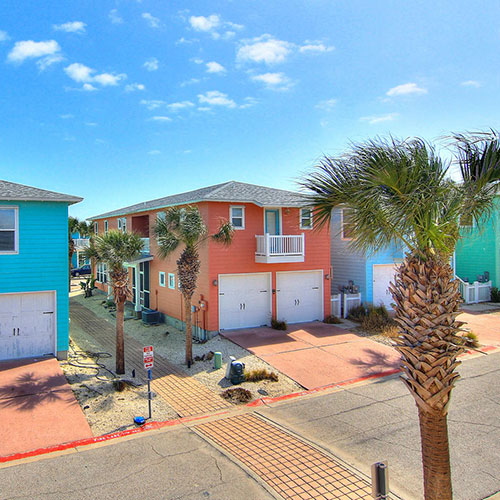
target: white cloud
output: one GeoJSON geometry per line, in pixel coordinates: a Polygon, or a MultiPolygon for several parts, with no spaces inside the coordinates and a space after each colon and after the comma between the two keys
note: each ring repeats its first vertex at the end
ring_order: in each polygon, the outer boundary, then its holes
{"type": "Polygon", "coordinates": [[[427,89],[420,87],[415,83],[407,83],[405,84],[399,85],[388,90],[386,93],[387,96],[391,97],[403,95],[418,94],[427,94],[427,89]]]}
{"type": "Polygon", "coordinates": [[[327,46],[323,43],[321,42],[307,41],[298,49],[302,53],[321,53],[330,52],[334,50],[334,46],[327,46]]]}
{"type": "Polygon", "coordinates": [[[123,19],[118,13],[117,9],[113,9],[109,12],[109,14],[108,16],[112,24],[121,24],[124,22],[123,19]]]}
{"type": "Polygon", "coordinates": [[[160,26],[160,19],[154,16],[147,12],[144,12],[141,17],[147,21],[152,28],[159,28],[160,26]]]}
{"type": "Polygon", "coordinates": [[[54,40],[36,42],[32,40],[16,42],[13,48],[8,55],[7,60],[14,63],[20,63],[29,58],[37,58],[45,56],[52,56],[60,52],[60,45],[54,40]]]}
{"type": "Polygon", "coordinates": [[[97,89],[96,87],[89,83],[84,83],[82,87],[82,90],[85,91],[96,91],[97,89]]]}
{"type": "Polygon", "coordinates": [[[96,75],[93,79],[93,81],[98,83],[104,86],[115,86],[121,81],[127,78],[127,74],[117,74],[104,73],[96,75]]]}
{"type": "Polygon", "coordinates": [[[194,107],[194,104],[190,101],[180,101],[182,102],[177,102],[169,104],[167,106],[170,110],[175,112],[179,111],[183,109],[194,107]]]}
{"type": "Polygon", "coordinates": [[[154,71],[158,70],[159,65],[159,61],[156,58],[152,57],[145,62],[143,66],[149,71],[154,71]]]}
{"type": "Polygon", "coordinates": [[[86,32],[85,28],[87,24],[80,21],[72,21],[74,22],[69,22],[57,25],[53,25],[53,29],[57,31],[61,31],[82,34],[86,32]]]}
{"type": "Polygon", "coordinates": [[[169,122],[173,120],[170,117],[166,116],[154,116],[149,120],[160,122],[169,122]]]}
{"type": "Polygon", "coordinates": [[[85,122],[85,125],[91,127],[95,127],[99,125],[95,122],[85,122]]]}
{"type": "Polygon", "coordinates": [[[166,102],[161,100],[144,100],[144,99],[140,101],[140,105],[141,104],[147,107],[147,109],[152,110],[156,109],[165,105],[166,105],[166,102]]]}
{"type": "Polygon", "coordinates": [[[198,96],[199,102],[203,104],[207,104],[213,106],[223,106],[227,107],[232,108],[236,107],[236,103],[232,99],[228,98],[227,94],[223,93],[219,91],[208,91],[204,94],[199,94],[198,96]]]}
{"type": "Polygon", "coordinates": [[[252,76],[252,80],[265,84],[266,87],[273,90],[288,90],[291,88],[292,84],[289,78],[283,73],[265,73],[263,74],[252,76]]]}
{"type": "Polygon", "coordinates": [[[368,122],[371,126],[372,125],[384,122],[393,121],[398,117],[398,113],[390,113],[392,114],[378,115],[368,116],[362,117],[361,116],[360,121],[368,122]]]}
{"type": "Polygon", "coordinates": [[[183,82],[181,82],[180,86],[183,87],[190,85],[193,85],[201,82],[201,80],[197,78],[192,78],[189,80],[187,80],[183,82]]]}
{"type": "Polygon", "coordinates": [[[191,58],[190,61],[195,62],[193,63],[200,65],[198,64],[203,64],[203,59],[196,57],[195,58],[191,58]]]}
{"type": "Polygon", "coordinates": [[[2,30],[0,30],[0,42],[3,42],[9,40],[10,38],[7,32],[2,30]]]}
{"type": "Polygon", "coordinates": [[[69,119],[74,118],[74,115],[72,114],[63,114],[58,116],[62,119],[69,119]]]}
{"type": "Polygon", "coordinates": [[[150,155],[157,155],[161,154],[161,151],[159,150],[152,150],[147,153],[150,155]]]}
{"type": "Polygon", "coordinates": [[[198,31],[208,32],[213,30],[218,27],[221,23],[220,16],[213,14],[207,17],[201,16],[192,16],[189,18],[189,22],[192,28],[198,31]]]}
{"type": "Polygon", "coordinates": [[[71,65],[67,66],[64,70],[68,76],[72,79],[77,82],[88,82],[92,80],[92,74],[95,70],[80,63],[72,63],[71,65]]]}
{"type": "Polygon", "coordinates": [[[337,99],[330,99],[321,101],[315,106],[317,109],[321,109],[326,111],[330,111],[335,107],[337,103],[337,99]]]}
{"type": "Polygon", "coordinates": [[[212,111],[212,108],[204,106],[200,107],[198,107],[197,110],[200,111],[204,112],[208,112],[212,111]]]}
{"type": "Polygon", "coordinates": [[[126,92],[141,91],[145,90],[145,86],[142,84],[137,83],[133,83],[125,86],[125,90],[126,92]]]}
{"type": "Polygon", "coordinates": [[[60,54],[53,54],[55,55],[51,55],[38,59],[36,63],[41,72],[42,71],[44,70],[48,67],[56,63],[60,62],[64,60],[64,57],[60,54]]]}
{"type": "Polygon", "coordinates": [[[480,88],[481,87],[481,83],[479,81],[473,80],[462,81],[461,84],[463,86],[469,87],[480,88]]]}
{"type": "Polygon", "coordinates": [[[213,61],[206,63],[207,71],[209,73],[222,73],[226,72],[226,69],[220,64],[214,61],[213,61]]]}
{"type": "Polygon", "coordinates": [[[83,82],[89,85],[83,85],[84,90],[97,90],[91,83],[98,83],[103,86],[115,86],[128,76],[125,74],[120,74],[102,73],[94,76],[95,70],[80,63],[73,63],[64,69],[65,73],[72,79],[77,82],[83,82]]]}
{"type": "Polygon", "coordinates": [[[237,56],[237,60],[241,62],[251,61],[252,62],[262,62],[268,64],[272,64],[284,62],[286,58],[289,54],[293,45],[288,42],[276,39],[271,36],[266,34],[254,39],[244,41],[242,46],[238,49],[237,56]]]}
{"type": "Polygon", "coordinates": [[[255,106],[255,105],[259,103],[259,100],[255,98],[251,97],[247,97],[243,99],[245,102],[239,106],[240,109],[244,109],[255,106]]]}

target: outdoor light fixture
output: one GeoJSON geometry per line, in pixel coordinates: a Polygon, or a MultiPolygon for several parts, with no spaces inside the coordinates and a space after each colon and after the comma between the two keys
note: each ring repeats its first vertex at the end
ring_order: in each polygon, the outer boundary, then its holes
{"type": "Polygon", "coordinates": [[[218,284],[218,283],[217,279],[214,279],[212,283],[214,285],[212,286],[217,286],[218,284]]]}
{"type": "Polygon", "coordinates": [[[330,280],[330,274],[326,274],[325,277],[326,280],[330,280]]]}

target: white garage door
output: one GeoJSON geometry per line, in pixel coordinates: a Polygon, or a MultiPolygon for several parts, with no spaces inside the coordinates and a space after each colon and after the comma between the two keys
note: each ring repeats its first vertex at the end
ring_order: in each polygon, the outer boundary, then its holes
{"type": "Polygon", "coordinates": [[[393,264],[389,264],[385,265],[373,265],[373,303],[375,306],[384,305],[388,310],[392,310],[393,299],[389,289],[389,283],[394,282],[394,278],[396,271],[396,266],[393,264]]]}
{"type": "Polygon", "coordinates": [[[319,320],[323,320],[323,275],[322,271],[309,271],[305,272],[276,272],[277,315],[278,320],[290,323],[295,323],[319,320]]]}
{"type": "Polygon", "coordinates": [[[271,273],[260,273],[256,274],[230,275],[219,275],[219,329],[232,329],[252,327],[256,327],[270,324],[271,316],[271,273]]]}
{"type": "Polygon", "coordinates": [[[55,354],[55,292],[37,292],[36,293],[0,294],[0,360],[13,359],[41,356],[47,354],[55,354]]]}

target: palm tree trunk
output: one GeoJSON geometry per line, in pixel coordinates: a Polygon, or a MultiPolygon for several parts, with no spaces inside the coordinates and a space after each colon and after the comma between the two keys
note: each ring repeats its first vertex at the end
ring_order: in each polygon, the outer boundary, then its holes
{"type": "Polygon", "coordinates": [[[124,346],[124,301],[116,302],[116,370],[117,374],[125,374],[124,346]]]}
{"type": "Polygon", "coordinates": [[[191,302],[190,298],[184,296],[185,319],[186,327],[186,354],[185,358],[187,367],[191,365],[193,361],[192,350],[192,311],[191,302]]]}
{"type": "Polygon", "coordinates": [[[447,415],[440,413],[428,413],[419,408],[419,416],[421,439],[421,445],[423,461],[424,483],[424,492],[426,500],[452,500],[452,490],[450,460],[449,449],[447,423],[447,415]]]}

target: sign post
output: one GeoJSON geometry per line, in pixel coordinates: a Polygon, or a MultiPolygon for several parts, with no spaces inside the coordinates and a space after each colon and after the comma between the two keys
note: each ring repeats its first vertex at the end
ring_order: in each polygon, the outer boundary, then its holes
{"type": "Polygon", "coordinates": [[[148,419],[152,419],[152,397],[151,388],[152,372],[151,370],[154,364],[154,353],[153,346],[147,346],[143,348],[144,368],[148,370],[148,401],[149,415],[148,419]]]}

